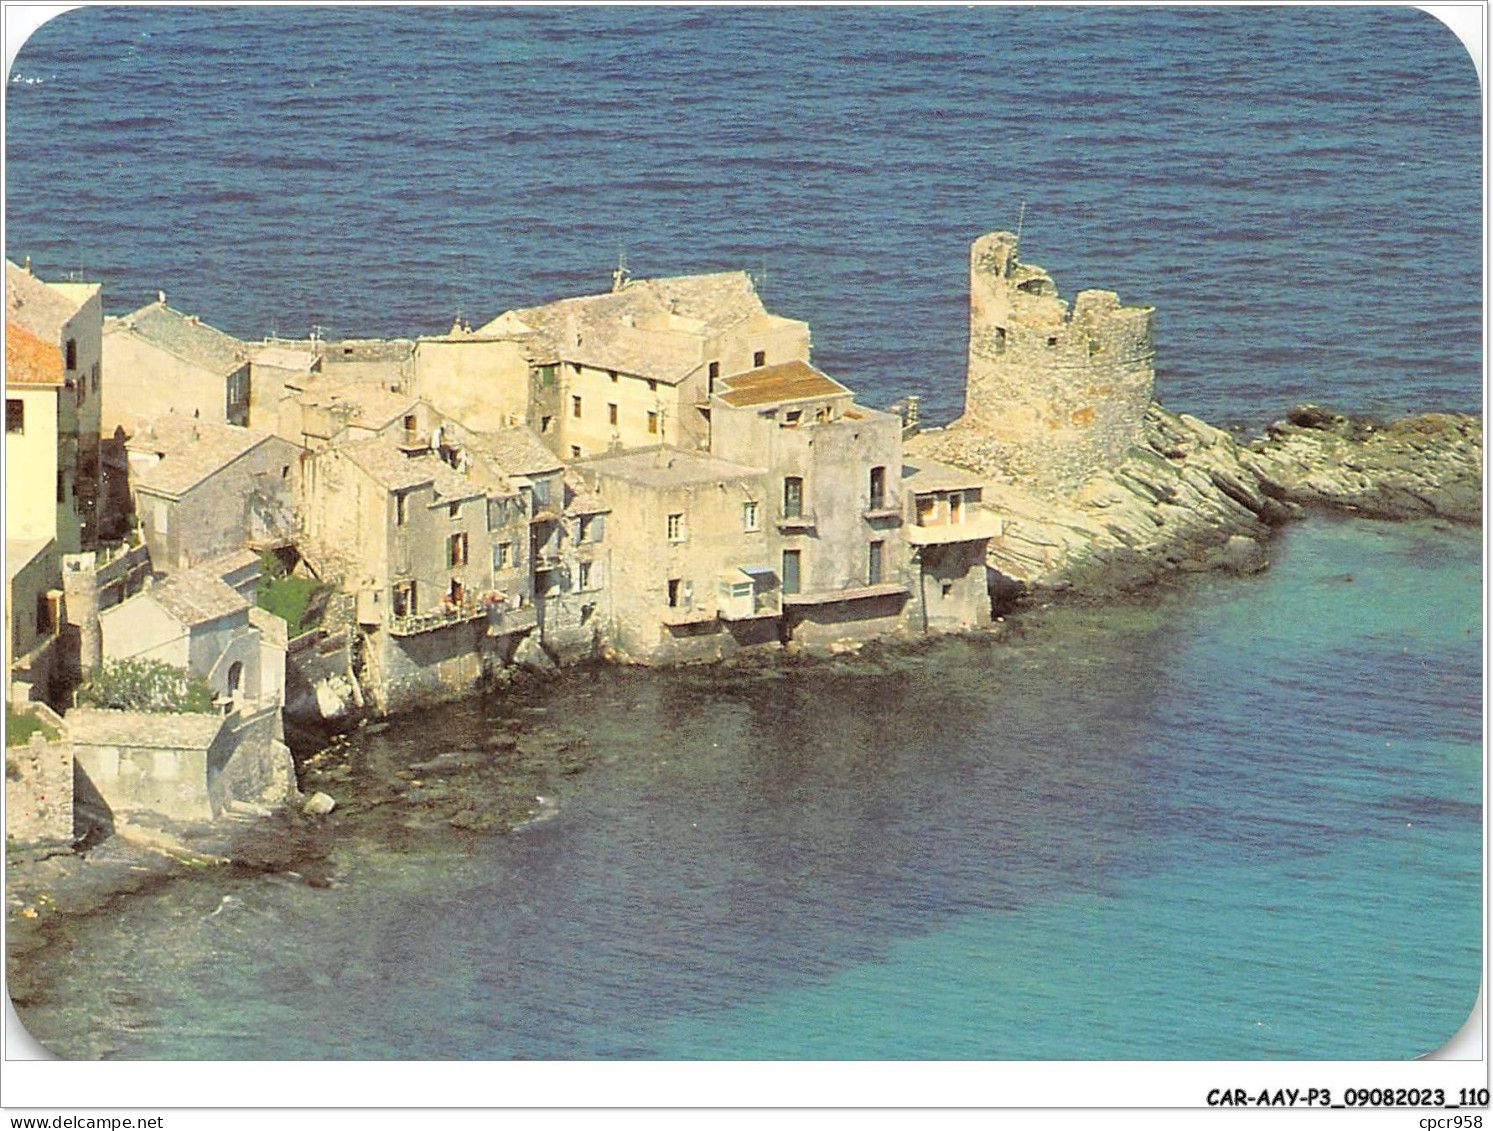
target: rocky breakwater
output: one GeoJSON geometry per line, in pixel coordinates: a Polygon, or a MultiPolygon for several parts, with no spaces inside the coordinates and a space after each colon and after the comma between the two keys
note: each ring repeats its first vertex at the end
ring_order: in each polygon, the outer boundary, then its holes
{"type": "Polygon", "coordinates": [[[909,454],[930,456],[989,477],[984,501],[1003,518],[1002,534],[991,541],[988,560],[1007,596],[1044,597],[1064,593],[1099,599],[1143,588],[1173,574],[1217,569],[1252,572],[1266,567],[1271,530],[1316,508],[1377,518],[1439,517],[1475,524],[1481,518],[1482,426],[1477,416],[1434,413],[1383,423],[1337,415],[1310,404],[1299,406],[1252,441],[1151,402],[1139,438],[1116,467],[1099,472],[1070,494],[1032,492],[1013,480],[1003,463],[1003,450],[978,428],[962,424],[918,434],[907,442],[909,454]]]}

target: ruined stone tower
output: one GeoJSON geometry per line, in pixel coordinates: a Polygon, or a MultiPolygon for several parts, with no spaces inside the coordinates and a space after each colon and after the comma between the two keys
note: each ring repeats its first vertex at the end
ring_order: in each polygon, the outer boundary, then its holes
{"type": "Polygon", "coordinates": [[[1079,291],[1071,307],[1060,297],[1050,276],[1038,266],[1018,262],[1016,235],[999,230],[976,239],[971,249],[970,331],[965,412],[959,427],[977,429],[989,440],[993,455],[1018,484],[1045,495],[1069,495],[1096,473],[1116,466],[1139,440],[1144,413],[1152,397],[1154,378],[1151,307],[1122,307],[1115,292],[1096,290],[1079,291]]]}

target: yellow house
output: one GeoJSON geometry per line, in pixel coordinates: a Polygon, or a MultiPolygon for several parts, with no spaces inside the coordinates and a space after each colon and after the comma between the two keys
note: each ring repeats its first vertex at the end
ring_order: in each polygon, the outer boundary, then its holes
{"type": "Polygon", "coordinates": [[[6,363],[6,538],[41,541],[58,539],[69,553],[78,549],[79,525],[65,473],[59,459],[59,405],[65,393],[61,350],[8,320],[5,329],[6,363]]]}
{"type": "Polygon", "coordinates": [[[96,543],[101,477],[99,442],[102,390],[102,308],[98,284],[41,281],[28,268],[6,261],[7,411],[7,472],[20,470],[25,515],[13,517],[7,529],[8,537],[56,537],[60,553],[72,553],[96,543]],[[12,415],[23,417],[30,412],[34,422],[12,430],[12,415]],[[38,453],[32,441],[41,441],[46,450],[42,463],[33,463],[29,457],[38,453]],[[12,375],[12,338],[16,343],[18,373],[12,375]],[[55,491],[55,510],[48,501],[55,491]],[[22,403],[12,410],[12,399],[22,403]]]}

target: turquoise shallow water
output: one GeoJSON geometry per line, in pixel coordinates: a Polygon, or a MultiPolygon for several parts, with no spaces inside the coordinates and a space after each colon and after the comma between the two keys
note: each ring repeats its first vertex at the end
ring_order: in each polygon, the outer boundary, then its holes
{"type": "Polygon", "coordinates": [[[34,1034],[64,1055],[190,1058],[1411,1058],[1438,1047],[1464,1022],[1477,993],[1481,966],[1481,727],[1480,548],[1477,533],[1433,525],[1311,522],[1277,542],[1273,568],[1256,578],[1202,578],[1139,606],[1041,610],[1012,641],[946,641],[918,653],[752,672],[576,672],[535,703],[466,703],[358,740],[349,763],[367,773],[428,759],[439,748],[483,749],[488,736],[544,733],[585,748],[589,769],[544,783],[555,815],[507,836],[460,837],[411,808],[360,809],[356,784],[345,784],[331,890],[270,878],[209,874],[132,901],[117,918],[78,926],[24,1017],[34,1034]]]}

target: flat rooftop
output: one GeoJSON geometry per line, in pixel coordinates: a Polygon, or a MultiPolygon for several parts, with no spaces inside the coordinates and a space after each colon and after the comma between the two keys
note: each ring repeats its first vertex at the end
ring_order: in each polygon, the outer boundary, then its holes
{"type": "Polygon", "coordinates": [[[661,488],[755,477],[765,474],[765,470],[703,454],[671,447],[658,447],[596,457],[573,465],[576,470],[615,477],[646,486],[661,488]]]}

